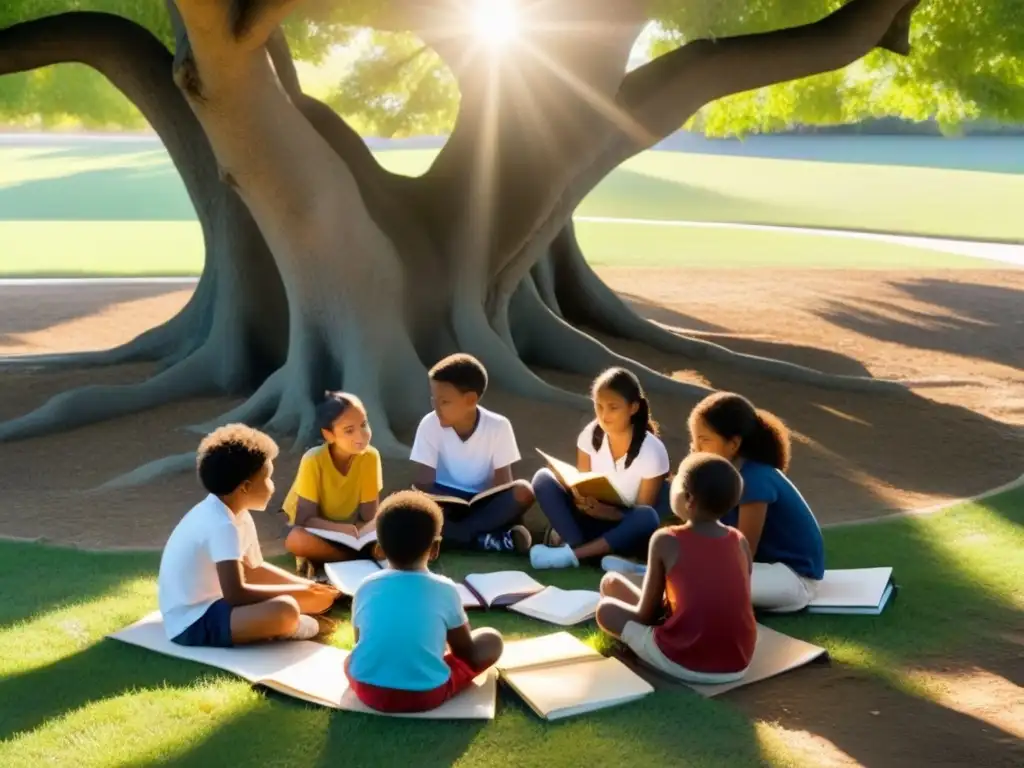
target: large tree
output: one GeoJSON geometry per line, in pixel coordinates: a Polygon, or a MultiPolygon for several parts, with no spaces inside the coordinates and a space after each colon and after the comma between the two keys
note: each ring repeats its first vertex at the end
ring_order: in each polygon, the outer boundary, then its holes
{"type": "MultiPolygon", "coordinates": [[[[530,369],[538,366],[589,375],[610,364],[628,365],[654,390],[694,395],[698,390],[615,354],[588,333],[587,328],[693,358],[722,360],[765,374],[827,386],[872,389],[889,383],[828,375],[786,363],[737,354],[715,344],[674,334],[639,317],[589,269],[572,232],[571,214],[585,195],[619,164],[670,134],[707,105],[735,94],[750,114],[758,89],[840,69],[873,54],[851,89],[883,72],[899,94],[941,107],[955,101],[961,113],[1020,79],[1021,60],[1000,60],[994,41],[969,37],[975,10],[934,0],[918,9],[918,0],[806,0],[737,0],[676,3],[629,0],[517,0],[502,35],[481,36],[477,13],[499,0],[430,0],[302,5],[294,0],[175,0],[163,11],[156,3],[96,2],[108,12],[59,10],[68,0],[32,0],[23,6],[40,17],[12,22],[0,32],[0,75],[74,61],[99,71],[136,105],[165,144],[196,209],[206,242],[206,265],[194,295],[179,315],[118,349],[51,360],[53,364],[91,365],[156,360],[162,371],[139,385],[86,387],[59,395],[34,412],[0,425],[0,440],[23,438],[149,408],[173,399],[218,392],[250,395],[242,405],[217,421],[240,420],[307,442],[314,437],[313,403],[324,389],[344,387],[363,397],[385,456],[408,455],[398,437],[428,408],[425,366],[458,349],[483,360],[497,386],[528,397],[579,406],[584,398],[549,385],[530,369]],[[334,109],[302,92],[290,42],[314,51],[352,24],[416,37],[402,61],[389,60],[396,78],[424,56],[437,56],[447,69],[420,65],[420,82],[410,92],[437,109],[449,78],[459,91],[452,133],[426,173],[414,179],[383,170],[360,137],[334,109]],[[652,18],[663,21],[674,44],[644,66],[625,72],[633,42],[652,18]],[[948,44],[981,51],[971,72],[956,73],[940,65],[948,44]],[[922,64],[901,65],[912,40],[923,49],[922,64]]],[[[337,105],[351,112],[355,93],[370,111],[414,114],[417,106],[360,91],[358,70],[337,105]]],[[[1007,19],[998,46],[1014,45],[1014,20],[1007,19]]],[[[134,482],[178,463],[171,461],[129,476],[134,482]]]]}

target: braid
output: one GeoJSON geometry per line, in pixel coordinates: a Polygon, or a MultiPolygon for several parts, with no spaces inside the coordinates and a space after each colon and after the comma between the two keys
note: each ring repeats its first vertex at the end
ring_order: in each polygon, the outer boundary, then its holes
{"type": "Polygon", "coordinates": [[[660,430],[658,424],[651,416],[650,403],[645,394],[640,396],[637,412],[632,416],[633,431],[630,445],[625,458],[625,467],[629,467],[639,454],[647,434],[650,433],[657,436],[660,430]]]}

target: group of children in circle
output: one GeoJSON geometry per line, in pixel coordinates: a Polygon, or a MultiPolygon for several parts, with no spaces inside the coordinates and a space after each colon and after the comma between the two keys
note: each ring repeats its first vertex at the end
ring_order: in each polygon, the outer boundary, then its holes
{"type": "Polygon", "coordinates": [[[445,358],[429,371],[433,410],[420,421],[413,444],[414,489],[391,494],[381,503],[382,467],[363,403],[350,393],[328,393],[316,412],[324,442],[305,454],[282,508],[291,526],[284,545],[296,558],[296,575],[264,562],[250,511],[266,509],[275,489],[271,478],[278,447],[269,436],[243,425],[228,425],[208,435],[198,448],[198,474],[209,495],[181,519],[165,547],[158,576],[160,607],[168,637],[178,644],[226,647],[270,639],[313,639],[322,629],[316,617],[330,609],[339,592],[315,579],[318,564],[382,555],[388,566],[364,580],[356,591],[351,612],[356,644],[345,665],[352,691],[368,706],[388,713],[433,709],[460,692],[501,657],[502,638],[494,629],[471,629],[454,582],[428,569],[443,547],[528,554],[534,569],[575,567],[597,561],[605,571],[596,623],[657,670],[690,683],[725,683],[742,677],[751,660],[757,635],[754,608],[779,612],[801,611],[812,600],[825,571],[822,535],[811,509],[787,476],[791,438],[781,421],[737,394],[718,392],[699,402],[688,417],[691,451],[674,472],[638,377],[622,367],[603,371],[590,388],[596,417],[577,436],[576,468],[608,477],[627,506],[613,507],[565,488],[550,469],[540,469],[530,481],[513,479],[513,466],[521,458],[510,421],[479,404],[487,389],[487,370],[473,357],[460,354],[445,358]],[[357,535],[374,527],[377,543],[358,552],[317,535],[317,529],[357,535]],[[520,521],[536,502],[548,523],[538,544],[520,521]],[[434,497],[472,498],[490,488],[502,488],[470,505],[435,502],[434,497]]]}

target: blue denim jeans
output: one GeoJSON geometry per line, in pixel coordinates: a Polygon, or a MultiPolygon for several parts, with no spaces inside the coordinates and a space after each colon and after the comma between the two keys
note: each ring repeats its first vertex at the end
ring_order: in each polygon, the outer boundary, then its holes
{"type": "Polygon", "coordinates": [[[669,484],[665,483],[660,493],[655,507],[641,505],[624,510],[625,516],[621,521],[613,522],[593,518],[578,510],[571,493],[564,488],[549,469],[544,468],[538,471],[533,479],[533,487],[537,502],[553,528],[569,546],[576,548],[599,538],[604,538],[613,552],[625,555],[646,558],[648,545],[651,536],[659,527],[662,517],[671,514],[669,503],[669,484]]]}

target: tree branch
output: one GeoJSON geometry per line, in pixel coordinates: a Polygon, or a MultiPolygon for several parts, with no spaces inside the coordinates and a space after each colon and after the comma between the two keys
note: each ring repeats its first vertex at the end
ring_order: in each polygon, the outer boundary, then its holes
{"type": "Polygon", "coordinates": [[[176,3],[183,24],[189,31],[193,44],[199,41],[201,46],[235,44],[242,49],[253,50],[263,48],[274,32],[293,10],[299,0],[169,0],[176,3]]]}
{"type": "Polygon", "coordinates": [[[276,73],[284,90],[293,101],[303,95],[301,84],[288,41],[283,29],[279,28],[271,34],[267,44],[267,50],[270,56],[276,73]]]}
{"type": "Polygon", "coordinates": [[[145,28],[123,17],[104,13],[81,11],[44,17],[0,30],[0,75],[26,71],[61,63],[81,63],[99,72],[136,106],[163,141],[199,212],[203,209],[194,196],[204,194],[211,182],[216,183],[216,169],[208,143],[193,113],[171,79],[172,56],[165,46],[145,28]]]}
{"type": "MultiPolygon", "coordinates": [[[[766,33],[711,40],[698,40],[684,45],[632,71],[622,81],[617,100],[624,111],[657,141],[678,130],[688,118],[704,105],[726,96],[839,69],[856,61],[878,46],[903,54],[909,52],[908,34],[910,18],[920,0],[851,0],[832,14],[810,24],[766,33]]],[[[634,154],[648,147],[630,141],[629,153],[634,154]]]]}

